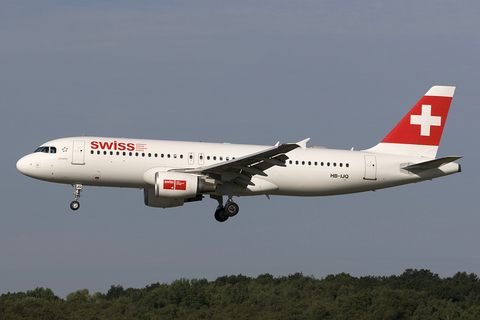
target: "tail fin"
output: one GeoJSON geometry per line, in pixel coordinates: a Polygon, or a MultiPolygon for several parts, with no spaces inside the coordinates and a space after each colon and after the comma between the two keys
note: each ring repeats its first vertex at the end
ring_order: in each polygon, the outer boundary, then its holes
{"type": "Polygon", "coordinates": [[[455,89],[453,86],[433,86],[383,140],[376,146],[367,150],[372,152],[389,153],[411,155],[417,155],[431,158],[435,158],[441,138],[448,113],[455,89]]]}

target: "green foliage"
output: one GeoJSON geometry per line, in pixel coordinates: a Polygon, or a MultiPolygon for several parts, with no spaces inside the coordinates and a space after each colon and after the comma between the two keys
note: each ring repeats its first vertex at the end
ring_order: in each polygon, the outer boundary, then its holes
{"type": "Polygon", "coordinates": [[[323,280],[297,273],[275,278],[267,273],[254,278],[242,275],[222,276],[213,281],[202,279],[178,279],[169,284],[155,283],[140,289],[130,288],[125,289],[119,285],[112,285],[105,295],[99,292],[91,295],[87,288],[68,294],[65,300],[58,297],[49,289],[39,288],[30,291],[4,294],[0,295],[0,319],[146,319],[336,319],[480,319],[480,280],[476,275],[458,271],[453,277],[443,279],[428,270],[418,270],[408,269],[400,276],[376,277],[371,276],[356,278],[344,273],[326,276],[323,280]]]}

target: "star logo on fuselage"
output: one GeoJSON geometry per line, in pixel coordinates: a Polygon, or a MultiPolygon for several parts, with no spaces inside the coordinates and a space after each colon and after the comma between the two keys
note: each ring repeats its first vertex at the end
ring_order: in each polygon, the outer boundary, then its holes
{"type": "Polygon", "coordinates": [[[67,152],[69,150],[67,149],[69,148],[66,147],[62,148],[63,153],[64,152],[67,152]]]}

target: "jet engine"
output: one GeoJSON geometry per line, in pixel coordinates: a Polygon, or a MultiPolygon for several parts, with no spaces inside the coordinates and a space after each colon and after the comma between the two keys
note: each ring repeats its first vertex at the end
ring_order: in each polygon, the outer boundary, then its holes
{"type": "Polygon", "coordinates": [[[144,201],[147,206],[158,207],[169,207],[182,206],[184,202],[197,201],[202,201],[202,193],[212,192],[216,190],[216,186],[213,179],[209,181],[204,177],[186,173],[161,171],[163,172],[155,172],[155,189],[144,189],[144,201]]]}

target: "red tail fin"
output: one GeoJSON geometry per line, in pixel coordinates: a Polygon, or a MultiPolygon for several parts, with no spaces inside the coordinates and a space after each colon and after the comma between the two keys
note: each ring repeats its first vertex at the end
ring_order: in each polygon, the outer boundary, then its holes
{"type": "Polygon", "coordinates": [[[455,87],[447,86],[435,86],[430,89],[410,111],[380,143],[369,151],[404,154],[414,154],[434,158],[436,154],[441,138],[448,113],[455,89],[455,87]]]}

